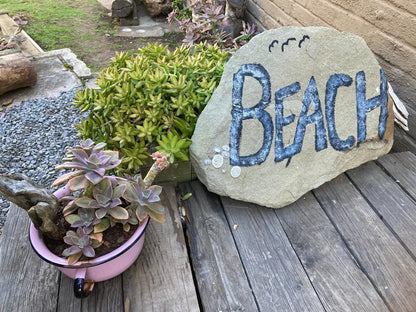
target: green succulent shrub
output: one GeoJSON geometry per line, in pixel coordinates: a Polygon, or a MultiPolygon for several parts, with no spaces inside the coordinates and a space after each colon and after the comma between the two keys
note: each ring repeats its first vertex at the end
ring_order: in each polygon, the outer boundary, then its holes
{"type": "Polygon", "coordinates": [[[150,44],[133,54],[123,52],[116,55],[111,65],[100,73],[97,79],[98,89],[85,89],[77,93],[74,104],[84,112],[89,111],[88,117],[77,126],[82,137],[106,143],[108,148],[119,152],[123,157],[122,162],[118,168],[118,173],[136,174],[138,168],[146,163],[151,153],[158,151],[170,156],[170,161],[178,160],[188,160],[188,154],[192,136],[198,117],[207,103],[218,84],[222,75],[225,63],[229,57],[229,53],[214,45],[201,44],[190,47],[181,46],[173,51],[161,45],[150,44]]]}

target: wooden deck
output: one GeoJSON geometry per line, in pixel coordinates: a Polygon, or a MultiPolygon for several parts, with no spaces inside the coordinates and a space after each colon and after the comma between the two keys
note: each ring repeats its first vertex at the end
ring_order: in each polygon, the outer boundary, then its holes
{"type": "Polygon", "coordinates": [[[72,296],[72,281],[58,273],[56,269],[42,262],[31,250],[27,240],[28,219],[13,206],[9,213],[0,247],[0,311],[245,311],[356,311],[395,312],[416,310],[416,156],[410,152],[388,155],[375,162],[371,162],[338,177],[306,195],[290,206],[277,210],[260,207],[211,194],[197,181],[180,185],[181,194],[192,192],[193,196],[185,202],[186,214],[184,228],[178,213],[179,207],[173,186],[165,186],[165,201],[170,208],[165,225],[152,222],[146,233],[145,248],[136,263],[125,274],[106,282],[98,283],[90,297],[80,300],[72,296]]]}

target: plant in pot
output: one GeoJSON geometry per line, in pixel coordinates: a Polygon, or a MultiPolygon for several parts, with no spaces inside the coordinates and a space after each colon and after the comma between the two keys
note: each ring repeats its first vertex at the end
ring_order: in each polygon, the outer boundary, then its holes
{"type": "Polygon", "coordinates": [[[80,145],[69,150],[63,164],[55,168],[60,169],[72,169],[58,178],[52,185],[67,184],[52,195],[47,189],[37,186],[24,175],[0,175],[0,193],[9,200],[26,210],[32,221],[30,229],[30,239],[33,248],[42,259],[56,266],[65,274],[74,279],[74,291],[76,296],[80,298],[87,296],[92,289],[95,281],[102,281],[118,275],[130,266],[138,256],[144,243],[144,233],[150,217],[159,222],[164,222],[164,208],[160,200],[161,186],[152,185],[154,179],[169,163],[169,156],[158,152],[153,154],[154,163],[144,179],[140,175],[120,177],[108,174],[121,164],[117,151],[104,150],[105,143],[94,144],[89,138],[80,145]]]}

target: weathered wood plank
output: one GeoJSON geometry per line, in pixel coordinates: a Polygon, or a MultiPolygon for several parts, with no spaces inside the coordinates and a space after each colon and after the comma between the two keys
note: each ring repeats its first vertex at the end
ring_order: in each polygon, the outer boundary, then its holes
{"type": "Polygon", "coordinates": [[[11,204],[7,219],[2,236],[3,236],[0,246],[0,311],[5,312],[16,311],[17,306],[19,311],[25,312],[48,311],[55,311],[58,297],[59,279],[59,273],[57,269],[40,259],[31,248],[29,240],[29,226],[30,222],[27,213],[13,204],[11,204]]]}
{"type": "Polygon", "coordinates": [[[220,202],[217,196],[208,193],[205,187],[198,181],[180,185],[183,193],[191,192],[195,195],[186,201],[188,224],[188,236],[193,264],[200,295],[204,311],[257,311],[257,307],[235,245],[220,202]]]}
{"type": "Polygon", "coordinates": [[[61,312],[77,312],[81,311],[81,302],[83,301],[75,297],[73,290],[74,280],[67,277],[61,273],[59,291],[57,311],[61,312]]]}
{"type": "MultiPolygon", "coordinates": [[[[123,311],[123,305],[122,282],[122,276],[120,275],[118,276],[106,281],[96,283],[93,290],[90,295],[86,298],[81,300],[81,312],[90,312],[97,311],[95,312],[108,311],[123,311]]],[[[80,300],[73,297],[72,295],[73,300],[80,300]]],[[[59,296],[61,297],[61,293],[59,296]]]]}
{"type": "Polygon", "coordinates": [[[238,227],[232,232],[260,311],[270,311],[271,306],[274,311],[324,311],[324,309],[286,235],[274,210],[265,208],[249,203],[245,203],[222,197],[222,201],[229,223],[232,228],[238,227]]]}
{"type": "Polygon", "coordinates": [[[389,311],[387,307],[369,280],[356,264],[342,239],[312,194],[308,193],[291,205],[282,209],[278,209],[276,212],[288,237],[308,276],[324,307],[326,312],[357,311],[376,312],[389,311]]]}
{"type": "Polygon", "coordinates": [[[399,237],[412,253],[416,257],[416,203],[404,192],[402,188],[373,162],[362,165],[358,168],[349,171],[347,174],[360,191],[367,199],[382,218],[399,237]]]}
{"type": "Polygon", "coordinates": [[[176,196],[174,188],[170,185],[165,185],[162,200],[168,208],[166,214],[166,223],[160,224],[151,220],[146,232],[146,237],[144,247],[138,259],[129,270],[123,273],[123,279],[124,301],[128,304],[125,308],[132,312],[137,311],[199,311],[199,307],[186,247],[183,231],[176,201],[176,196]]]}
{"type": "Polygon", "coordinates": [[[63,274],[61,275],[58,304],[57,311],[62,312],[78,312],[83,311],[87,312],[91,311],[95,311],[99,312],[104,311],[123,311],[122,277],[120,275],[112,279],[105,281],[96,283],[93,290],[89,296],[81,300],[75,297],[73,291],[73,285],[74,281],[63,274]]]}
{"type": "Polygon", "coordinates": [[[401,244],[389,230],[345,175],[342,175],[332,181],[325,184],[316,190],[314,192],[325,211],[343,238],[358,264],[367,275],[391,310],[396,312],[403,311],[416,311],[416,263],[401,244]]]}
{"type": "MultiPolygon", "coordinates": [[[[32,38],[24,31],[22,31],[20,35],[28,39],[19,45],[24,55],[27,56],[35,55],[40,53],[44,51],[32,40],[32,38]]],[[[2,31],[2,33],[6,35],[13,35],[17,27],[16,26],[13,20],[7,14],[3,14],[1,15],[0,16],[0,27],[2,31]]]]}
{"type": "Polygon", "coordinates": [[[416,200],[416,156],[411,152],[405,152],[401,153],[389,154],[378,159],[378,161],[389,173],[392,176],[396,179],[401,186],[405,188],[408,193],[416,200]]]}

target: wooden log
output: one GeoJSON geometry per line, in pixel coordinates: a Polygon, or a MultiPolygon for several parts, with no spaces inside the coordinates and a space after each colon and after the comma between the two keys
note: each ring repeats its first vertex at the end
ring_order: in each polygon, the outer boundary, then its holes
{"type": "Polygon", "coordinates": [[[125,17],[129,16],[132,12],[133,8],[133,0],[114,0],[112,4],[112,17],[125,17]]]}
{"type": "Polygon", "coordinates": [[[32,63],[21,53],[16,53],[7,55],[0,56],[0,95],[1,95],[9,91],[24,87],[31,86],[35,85],[37,81],[37,76],[36,72],[33,67],[32,63]]]}

